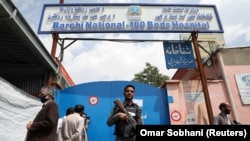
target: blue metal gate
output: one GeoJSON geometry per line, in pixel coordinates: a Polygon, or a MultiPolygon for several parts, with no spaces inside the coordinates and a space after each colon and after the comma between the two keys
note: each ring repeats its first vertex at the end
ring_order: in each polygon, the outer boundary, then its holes
{"type": "Polygon", "coordinates": [[[114,104],[114,100],[118,98],[124,101],[123,92],[124,85],[131,84],[135,86],[135,90],[134,101],[141,106],[143,119],[145,124],[162,124],[169,125],[170,123],[168,101],[168,96],[165,88],[163,89],[141,83],[128,81],[101,81],[99,82],[94,82],[81,84],[61,90],[57,90],[56,101],[59,106],[59,116],[61,117],[65,115],[65,112],[68,107],[73,107],[77,104],[83,104],[85,107],[85,111],[91,120],[88,131],[88,137],[89,141],[100,141],[100,139],[107,141],[113,141],[114,137],[113,133],[114,131],[114,127],[108,127],[106,123],[108,117],[114,104]]]}

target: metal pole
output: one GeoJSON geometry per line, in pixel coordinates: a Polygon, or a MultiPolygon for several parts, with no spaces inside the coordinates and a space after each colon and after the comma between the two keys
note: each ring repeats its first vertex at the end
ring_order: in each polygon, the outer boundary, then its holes
{"type": "MultiPolygon", "coordinates": [[[[51,56],[52,57],[55,59],[56,51],[57,48],[58,34],[57,32],[53,32],[52,34],[53,42],[52,43],[51,56]]],[[[59,0],[59,3],[62,4],[64,3],[64,0],[59,0]]]]}
{"type": "MultiPolygon", "coordinates": [[[[55,59],[57,46],[58,38],[59,37],[57,32],[53,32],[52,34],[53,42],[52,41],[51,55],[52,58],[55,59]]],[[[47,84],[48,85],[52,85],[52,72],[50,72],[48,77],[47,84]]],[[[64,3],[64,0],[59,0],[59,3],[62,4],[64,3]]]]}
{"type": "Polygon", "coordinates": [[[202,60],[201,62],[201,57],[198,44],[197,38],[196,34],[198,33],[194,31],[194,32],[191,33],[192,39],[192,40],[194,47],[196,55],[196,57],[197,61],[200,74],[202,85],[204,93],[205,100],[206,104],[207,111],[210,124],[212,124],[213,120],[213,115],[210,99],[208,90],[206,80],[205,74],[203,69],[202,60]]]}
{"type": "Polygon", "coordinates": [[[58,33],[54,32],[52,34],[53,42],[52,43],[51,56],[54,60],[55,58],[56,52],[58,37],[58,33]]]}

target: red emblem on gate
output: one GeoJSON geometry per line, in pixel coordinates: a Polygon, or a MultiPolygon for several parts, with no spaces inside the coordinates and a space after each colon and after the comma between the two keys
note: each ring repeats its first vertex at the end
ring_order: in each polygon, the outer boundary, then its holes
{"type": "Polygon", "coordinates": [[[98,97],[96,96],[91,96],[89,99],[89,103],[92,105],[96,105],[98,102],[98,97]]]}
{"type": "Polygon", "coordinates": [[[175,121],[179,121],[181,118],[181,114],[177,111],[173,111],[171,114],[171,119],[175,121]]]}

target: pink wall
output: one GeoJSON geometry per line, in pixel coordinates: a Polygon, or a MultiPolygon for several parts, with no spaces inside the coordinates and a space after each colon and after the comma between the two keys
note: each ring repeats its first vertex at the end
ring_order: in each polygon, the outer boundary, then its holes
{"type": "Polygon", "coordinates": [[[244,104],[242,103],[238,87],[236,82],[235,75],[236,74],[250,74],[250,66],[248,65],[244,65],[242,66],[225,66],[225,70],[227,75],[228,83],[229,81],[230,88],[233,98],[233,100],[235,108],[236,114],[238,117],[239,121],[243,124],[250,124],[250,104],[244,104]]]}
{"type": "MultiPolygon", "coordinates": [[[[171,118],[171,124],[209,124],[209,121],[207,112],[205,99],[202,90],[201,80],[197,80],[179,81],[170,80],[165,82],[166,84],[168,95],[173,97],[173,103],[169,103],[170,115],[173,113],[180,113],[180,119],[176,118],[176,116],[171,118]]],[[[210,99],[212,111],[214,116],[220,112],[218,106],[222,102],[227,101],[225,102],[230,102],[224,80],[208,80],[207,82],[210,99]]],[[[235,70],[227,66],[226,70],[228,71],[228,78],[230,82],[230,88],[233,94],[233,98],[237,112],[238,120],[243,124],[250,124],[250,117],[249,119],[250,111],[250,105],[242,105],[240,99],[235,80],[232,71],[235,70]],[[231,70],[229,73],[228,69],[231,70]]],[[[235,66],[235,69],[239,74],[239,68],[235,66]]],[[[231,118],[234,119],[233,113],[231,113],[231,118]]],[[[243,69],[250,70],[250,67],[243,69]]]]}

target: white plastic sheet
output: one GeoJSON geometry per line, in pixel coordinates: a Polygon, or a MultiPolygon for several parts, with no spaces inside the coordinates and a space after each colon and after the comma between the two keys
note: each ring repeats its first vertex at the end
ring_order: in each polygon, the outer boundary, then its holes
{"type": "Polygon", "coordinates": [[[42,105],[38,98],[35,97],[31,95],[16,87],[4,79],[0,77],[0,130],[0,136],[2,141],[24,141],[26,134],[27,130],[26,129],[26,124],[29,120],[33,120],[34,118],[41,108],[42,105]]]}

